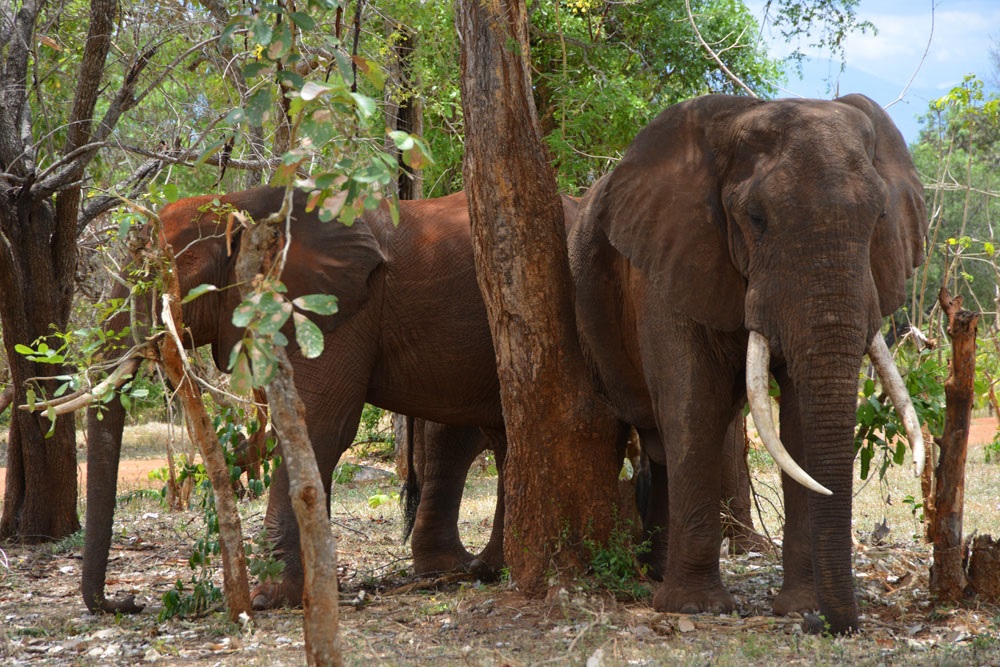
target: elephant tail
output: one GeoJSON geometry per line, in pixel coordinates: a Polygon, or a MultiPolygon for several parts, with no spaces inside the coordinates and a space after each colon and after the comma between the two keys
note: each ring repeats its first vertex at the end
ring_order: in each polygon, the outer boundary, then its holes
{"type": "Polygon", "coordinates": [[[414,418],[406,415],[406,426],[405,445],[407,449],[407,479],[403,486],[400,498],[403,513],[404,523],[403,544],[408,540],[413,530],[420,501],[421,491],[415,468],[414,459],[414,418]]]}

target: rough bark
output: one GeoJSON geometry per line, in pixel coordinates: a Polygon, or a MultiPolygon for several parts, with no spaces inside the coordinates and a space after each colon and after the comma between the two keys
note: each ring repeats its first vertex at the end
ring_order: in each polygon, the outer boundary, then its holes
{"type": "Polygon", "coordinates": [[[968,565],[968,577],[970,585],[981,601],[993,604],[1000,602],[1000,542],[995,541],[990,535],[979,535],[972,542],[968,565]]]}
{"type": "MultiPolygon", "coordinates": [[[[60,168],[36,164],[36,146],[32,144],[28,73],[30,68],[36,20],[44,2],[22,2],[16,15],[9,9],[4,15],[11,23],[12,39],[6,45],[0,79],[0,160],[4,177],[0,186],[0,319],[17,405],[26,401],[25,383],[29,378],[54,376],[67,372],[63,366],[32,363],[14,350],[16,344],[30,345],[68,327],[76,262],[76,241],[82,176],[85,165],[97,150],[79,150],[89,143],[93,130],[93,113],[99,95],[117,4],[114,0],[92,0],[88,32],[81,58],[63,153],[65,164],[60,168]]],[[[57,420],[50,437],[48,420],[42,415],[17,410],[12,416],[8,446],[8,466],[3,515],[0,519],[0,538],[16,538],[30,542],[66,537],[80,529],[76,506],[77,495],[75,430],[72,417],[57,420]]],[[[40,382],[44,392],[56,389],[57,382],[40,382]]]]}
{"type": "Polygon", "coordinates": [[[963,515],[965,472],[969,431],[974,398],[976,333],[979,314],[962,309],[962,296],[953,298],[943,287],[938,298],[948,318],[948,334],[952,342],[952,357],[949,376],[945,383],[946,409],[944,432],[940,445],[939,459],[935,471],[935,512],[933,532],[933,548],[934,560],[930,570],[930,593],[940,601],[956,603],[968,595],[968,582],[963,565],[962,519],[963,515]]]}
{"type": "MultiPolygon", "coordinates": [[[[336,542],[330,527],[327,509],[328,502],[305,423],[305,409],[294,383],[293,368],[285,348],[278,346],[274,349],[278,368],[274,378],[265,388],[272,421],[281,441],[283,459],[282,463],[288,470],[290,496],[299,528],[304,573],[303,604],[306,657],[309,665],[341,665],[342,659],[339,637],[339,601],[337,575],[336,542]]],[[[266,221],[257,221],[244,233],[236,268],[237,282],[245,293],[257,275],[269,269],[278,252],[281,240],[277,223],[284,223],[284,217],[277,215],[266,221]]]]}
{"type": "MultiPolygon", "coordinates": [[[[196,383],[186,370],[180,340],[169,334],[160,341],[159,348],[162,365],[182,404],[190,437],[198,446],[212,487],[219,524],[219,538],[223,577],[223,587],[230,620],[237,623],[242,615],[253,617],[240,519],[230,481],[228,465],[196,383]]],[[[173,331],[177,331],[181,322],[181,307],[176,272],[172,267],[168,273],[172,283],[165,286],[169,295],[165,298],[163,318],[166,322],[168,315],[173,323],[173,331]]]]}
{"type": "Polygon", "coordinates": [[[505,557],[515,583],[529,595],[545,592],[550,573],[564,574],[588,558],[580,543],[585,539],[605,540],[614,526],[618,466],[614,443],[618,426],[605,405],[593,393],[575,331],[562,209],[553,172],[547,160],[534,107],[528,57],[527,18],[524,0],[464,0],[457,5],[456,21],[461,43],[461,85],[466,134],[463,173],[468,194],[478,278],[488,314],[495,347],[508,440],[506,471],[505,557]]]}
{"type": "MultiPolygon", "coordinates": [[[[386,33],[393,37],[388,67],[389,79],[385,88],[385,112],[388,129],[402,131],[419,136],[423,134],[423,111],[421,101],[414,91],[412,58],[416,37],[406,26],[386,20],[386,33]]],[[[412,169],[403,161],[401,153],[391,139],[387,138],[384,148],[387,153],[396,157],[401,170],[395,185],[399,199],[414,200],[423,198],[423,177],[421,171],[412,169]]]]}

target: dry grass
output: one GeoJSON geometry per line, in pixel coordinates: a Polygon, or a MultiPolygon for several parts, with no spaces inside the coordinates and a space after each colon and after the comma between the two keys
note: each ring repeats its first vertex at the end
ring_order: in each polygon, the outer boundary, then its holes
{"type": "MultiPolygon", "coordinates": [[[[769,601],[780,581],[780,567],[771,553],[723,557],[723,576],[737,599],[739,614],[727,617],[656,614],[647,601],[618,602],[587,578],[570,588],[553,591],[548,600],[528,600],[504,583],[446,580],[417,588],[409,572],[408,547],[400,543],[401,522],[395,502],[370,507],[369,498],[398,491],[393,478],[337,485],[331,515],[338,538],[342,596],[341,631],[348,665],[663,665],[882,664],[971,665],[1000,664],[1000,610],[986,607],[941,608],[926,597],[930,549],[919,540],[920,526],[903,497],[920,494],[915,478],[896,470],[887,483],[872,481],[859,489],[855,501],[856,564],[863,619],[861,636],[838,639],[803,635],[796,620],[770,616],[769,601]],[[891,532],[877,544],[872,538],[873,528],[884,519],[891,532]]],[[[191,576],[185,560],[202,525],[198,511],[171,513],[153,501],[140,499],[118,509],[108,587],[111,592],[136,592],[149,606],[138,617],[106,618],[89,616],[78,596],[80,540],[76,538],[56,546],[6,548],[9,567],[0,569],[0,657],[4,664],[122,665],[154,660],[162,664],[261,665],[303,664],[300,610],[260,614],[246,627],[232,626],[219,612],[202,619],[155,621],[160,597],[177,579],[191,576]]],[[[985,464],[978,448],[969,457],[966,528],[1000,535],[996,509],[1000,499],[997,467],[985,464]]],[[[488,537],[496,479],[479,471],[468,483],[461,521],[462,538],[473,548],[481,547],[488,537]]],[[[775,473],[755,456],[753,476],[764,507],[763,523],[774,538],[780,538],[775,473]]],[[[247,535],[260,530],[265,503],[258,501],[240,504],[247,535]]],[[[145,457],[160,435],[131,433],[127,450],[145,457]]],[[[385,461],[362,461],[389,471],[385,461]]]]}

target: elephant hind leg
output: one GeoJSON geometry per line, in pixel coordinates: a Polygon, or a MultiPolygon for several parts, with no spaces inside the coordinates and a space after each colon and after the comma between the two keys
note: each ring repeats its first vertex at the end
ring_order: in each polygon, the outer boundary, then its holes
{"type": "Polygon", "coordinates": [[[411,538],[412,552],[415,572],[420,575],[467,570],[474,557],[463,547],[458,530],[459,511],[468,470],[478,454],[485,449],[487,442],[479,428],[451,426],[415,419],[413,442],[417,471],[421,480],[421,493],[411,538]]]}
{"type": "Polygon", "coordinates": [[[506,456],[506,438],[504,433],[499,431],[485,431],[486,436],[492,444],[498,473],[495,511],[489,540],[487,544],[470,565],[470,570],[479,578],[483,580],[495,580],[499,577],[505,563],[503,551],[504,546],[503,535],[505,516],[505,475],[504,471],[506,456]]]}

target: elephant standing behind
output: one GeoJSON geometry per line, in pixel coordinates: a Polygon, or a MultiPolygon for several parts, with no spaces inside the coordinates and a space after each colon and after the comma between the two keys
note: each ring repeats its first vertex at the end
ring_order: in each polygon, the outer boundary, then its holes
{"type": "MultiPolygon", "coordinates": [[[[304,359],[288,334],[296,386],[305,404],[307,427],[328,498],[333,469],[355,436],[364,402],[438,423],[428,437],[422,462],[424,481],[413,537],[415,569],[421,573],[466,567],[473,558],[457,540],[457,527],[451,526],[469,463],[482,446],[481,428],[499,449],[505,445],[496,366],[489,328],[475,275],[466,197],[461,193],[431,200],[399,202],[399,225],[394,225],[386,205],[363,214],[349,226],[337,222],[323,223],[306,208],[306,193],[295,193],[288,260],[282,277],[289,300],[305,294],[334,294],[340,309],[335,315],[313,318],[324,334],[324,353],[317,359],[304,359]]],[[[210,344],[217,366],[225,370],[231,349],[244,333],[230,322],[240,296],[233,286],[235,261],[241,235],[237,225],[227,251],[227,210],[240,210],[257,221],[280,209],[283,189],[264,187],[227,195],[187,198],[168,205],[161,212],[164,240],[173,246],[183,294],[201,283],[221,287],[183,305],[183,317],[192,346],[210,344]]],[[[88,486],[83,585],[85,602],[92,609],[116,610],[115,604],[103,597],[125,410],[115,398],[99,420],[96,407],[88,413],[88,486]]],[[[275,556],[286,564],[281,582],[262,585],[254,593],[256,607],[300,603],[303,579],[298,528],[288,495],[288,475],[280,466],[273,479],[265,522],[275,556]]],[[[497,568],[503,563],[499,530],[479,557],[483,566],[497,568]]],[[[126,322],[116,321],[109,325],[120,330],[126,322]]]]}
{"type": "MultiPolygon", "coordinates": [[[[875,344],[883,318],[904,303],[904,282],[923,260],[927,224],[920,182],[902,137],[883,110],[866,97],[851,95],[832,101],[799,100],[763,101],[717,94],[670,106],[637,135],[617,167],[588,191],[569,240],[580,336],[598,384],[620,418],[636,427],[649,458],[665,468],[665,479],[652,487],[652,513],[663,522],[653,549],[663,558],[663,580],[654,596],[655,609],[672,612],[731,611],[735,605],[719,574],[720,451],[728,425],[748,399],[761,396],[761,386],[748,386],[748,356],[751,379],[772,372],[781,389],[781,438],[792,460],[782,467],[803,481],[819,481],[832,495],[809,491],[783,474],[786,521],[783,550],[784,583],[773,605],[776,613],[819,611],[830,632],[851,632],[859,627],[851,560],[851,511],[855,407],[862,356],[875,344]]],[[[755,411],[759,429],[764,416],[755,411]]]]}

